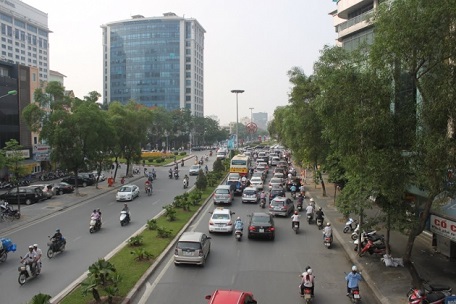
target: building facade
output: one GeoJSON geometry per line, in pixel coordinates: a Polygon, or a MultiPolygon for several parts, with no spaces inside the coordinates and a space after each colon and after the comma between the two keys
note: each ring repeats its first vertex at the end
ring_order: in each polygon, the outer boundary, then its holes
{"type": "Polygon", "coordinates": [[[0,33],[1,45],[1,50],[0,59],[7,62],[19,64],[25,66],[33,66],[38,68],[39,72],[39,79],[43,81],[48,81],[49,73],[49,35],[50,31],[48,27],[48,15],[41,11],[18,0],[10,0],[6,1],[0,1],[0,17],[1,29],[0,33]]]}
{"type": "Polygon", "coordinates": [[[173,13],[167,13],[162,17],[153,17],[147,18],[137,15],[128,20],[118,21],[102,25],[103,35],[103,101],[106,105],[117,100],[124,104],[132,100],[149,107],[162,107],[168,110],[181,109],[189,109],[194,116],[204,117],[204,39],[205,29],[194,19],[186,19],[173,13]]]}
{"type": "Polygon", "coordinates": [[[267,130],[268,120],[268,113],[264,112],[260,112],[256,113],[252,113],[252,121],[256,124],[258,128],[263,130],[267,130]]]}

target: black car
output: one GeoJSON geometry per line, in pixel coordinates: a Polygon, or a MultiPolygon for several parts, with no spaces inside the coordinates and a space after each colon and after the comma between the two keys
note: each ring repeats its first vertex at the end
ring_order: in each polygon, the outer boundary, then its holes
{"type": "MultiPolygon", "coordinates": [[[[81,176],[78,175],[77,183],[79,187],[80,186],[84,187],[89,186],[94,184],[94,180],[92,178],[81,176]]],[[[62,182],[64,182],[75,186],[76,184],[76,180],[75,176],[69,176],[69,177],[62,179],[61,183],[62,182]]]]}
{"type": "Polygon", "coordinates": [[[286,195],[284,188],[279,186],[274,186],[270,189],[269,194],[269,201],[271,201],[276,197],[278,196],[285,197],[286,195]]]}
{"type": "Polygon", "coordinates": [[[7,192],[0,195],[0,199],[5,201],[9,203],[18,203],[18,195],[19,197],[20,204],[24,203],[28,205],[38,202],[47,198],[40,187],[28,186],[30,187],[19,187],[19,189],[15,188],[7,192]]]}
{"type": "Polygon", "coordinates": [[[275,227],[273,218],[270,214],[262,212],[255,212],[250,215],[250,221],[248,227],[248,239],[257,238],[267,238],[274,241],[275,235],[275,227]]]}
{"type": "Polygon", "coordinates": [[[64,194],[67,193],[72,193],[74,190],[74,186],[69,184],[65,182],[61,182],[53,185],[53,192],[58,195],[64,194]]]}

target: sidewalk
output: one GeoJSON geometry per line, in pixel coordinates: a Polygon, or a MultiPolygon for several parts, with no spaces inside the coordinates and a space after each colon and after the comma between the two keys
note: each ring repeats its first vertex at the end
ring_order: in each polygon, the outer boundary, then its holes
{"type": "MultiPolygon", "coordinates": [[[[384,304],[397,304],[408,303],[406,293],[411,289],[411,277],[408,270],[403,267],[386,267],[379,257],[371,256],[368,254],[360,258],[354,250],[354,244],[350,237],[351,233],[345,234],[342,232],[346,221],[343,217],[337,210],[334,204],[334,185],[327,182],[327,176],[324,176],[327,197],[323,197],[321,184],[315,187],[312,179],[308,177],[306,186],[307,198],[312,197],[315,199],[317,206],[322,207],[327,221],[331,222],[335,239],[335,246],[342,246],[350,259],[358,268],[362,273],[364,279],[380,302],[384,304]]],[[[452,261],[432,249],[430,234],[424,232],[416,238],[413,249],[412,259],[418,272],[423,279],[435,284],[446,284],[456,290],[456,261],[452,261]]],[[[405,249],[408,237],[396,231],[392,231],[390,236],[391,254],[394,258],[402,257],[405,249]]],[[[384,234],[387,232],[383,229],[379,229],[379,233],[384,234]]],[[[379,209],[373,209],[374,214],[379,209]]]]}

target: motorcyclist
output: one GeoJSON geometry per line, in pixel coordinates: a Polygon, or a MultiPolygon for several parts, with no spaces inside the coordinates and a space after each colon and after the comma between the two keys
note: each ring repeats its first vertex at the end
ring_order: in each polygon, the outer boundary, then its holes
{"type": "Polygon", "coordinates": [[[319,219],[323,220],[324,218],[324,212],[323,212],[321,207],[320,206],[316,212],[316,219],[319,220],[319,219]]]}
{"type": "Polygon", "coordinates": [[[297,223],[298,229],[300,226],[300,216],[298,212],[299,211],[295,211],[293,215],[291,216],[292,222],[292,228],[293,228],[295,223],[297,223]]]}
{"type": "Polygon", "coordinates": [[[178,171],[179,173],[178,168],[175,168],[174,171],[174,175],[177,175],[178,177],[178,171]]]}
{"type": "Polygon", "coordinates": [[[184,165],[184,159],[181,159],[181,167],[185,166],[184,165]]]}
{"type": "Polygon", "coordinates": [[[304,289],[306,288],[310,288],[312,296],[313,296],[313,287],[314,277],[313,277],[311,269],[310,269],[307,270],[307,271],[301,274],[301,278],[302,278],[300,287],[301,295],[302,296],[304,296],[304,289]],[[310,274],[309,271],[309,270],[310,270],[310,274]]]}
{"type": "Polygon", "coordinates": [[[313,198],[310,198],[310,203],[312,206],[315,211],[315,202],[313,198]]]}
{"type": "Polygon", "coordinates": [[[32,273],[31,268],[32,270],[35,266],[36,256],[36,251],[35,253],[34,248],[31,244],[29,247],[29,252],[27,252],[21,260],[21,263],[24,263],[25,260],[26,269],[28,273],[29,277],[32,277],[32,273]]]}
{"type": "Polygon", "coordinates": [[[152,185],[151,181],[147,180],[145,182],[145,188],[146,194],[148,191],[152,191],[152,185]]]}
{"type": "Polygon", "coordinates": [[[126,211],[127,217],[130,222],[130,215],[129,208],[127,204],[128,203],[124,203],[124,207],[123,207],[122,211],[126,211]]]}
{"type": "Polygon", "coordinates": [[[291,187],[290,188],[290,192],[291,190],[292,195],[295,195],[297,188],[296,190],[296,185],[294,184],[293,183],[291,187]]]}
{"type": "Polygon", "coordinates": [[[305,189],[304,185],[301,185],[299,188],[299,190],[302,196],[305,196],[305,189]]]}
{"type": "Polygon", "coordinates": [[[236,221],[235,222],[235,230],[238,230],[243,231],[244,224],[243,223],[240,217],[237,217],[236,221]]]}
{"type": "Polygon", "coordinates": [[[56,231],[54,235],[53,235],[51,239],[56,243],[59,248],[61,247],[64,242],[65,244],[65,239],[63,237],[62,232],[61,234],[60,229],[56,229],[56,231]]]}
{"type": "Polygon", "coordinates": [[[312,219],[313,216],[314,208],[310,202],[306,208],[306,215],[308,216],[310,215],[312,219]]]}
{"type": "Polygon", "coordinates": [[[260,194],[260,201],[264,201],[263,200],[265,201],[266,197],[266,195],[264,191],[264,189],[260,194]]]}
{"type": "Polygon", "coordinates": [[[98,210],[94,210],[92,214],[91,215],[91,219],[93,219],[97,222],[96,223],[95,225],[99,227],[101,224],[101,213],[98,212],[99,208],[98,210]]]}
{"type": "Polygon", "coordinates": [[[169,173],[169,177],[172,178],[173,172],[172,168],[170,168],[168,172],[169,173]]]}
{"type": "Polygon", "coordinates": [[[185,174],[184,179],[183,179],[185,183],[186,181],[186,185],[188,188],[189,182],[189,178],[187,174],[185,174]]]}
{"type": "Polygon", "coordinates": [[[205,174],[208,174],[209,169],[208,171],[208,167],[209,166],[205,165],[205,174]]]}
{"type": "Polygon", "coordinates": [[[37,246],[39,245],[35,244],[32,246],[34,247],[34,251],[36,255],[35,261],[36,263],[36,268],[37,274],[40,274],[42,263],[41,265],[42,250],[37,246]]]}
{"type": "Polygon", "coordinates": [[[346,275],[345,279],[347,282],[347,296],[350,296],[351,290],[354,288],[358,288],[359,290],[359,282],[362,281],[362,277],[360,273],[359,274],[356,266],[352,266],[352,271],[346,275]]]}
{"type": "Polygon", "coordinates": [[[332,228],[330,223],[328,222],[326,225],[326,226],[323,231],[323,238],[328,237],[330,237],[332,242],[332,228]]]}

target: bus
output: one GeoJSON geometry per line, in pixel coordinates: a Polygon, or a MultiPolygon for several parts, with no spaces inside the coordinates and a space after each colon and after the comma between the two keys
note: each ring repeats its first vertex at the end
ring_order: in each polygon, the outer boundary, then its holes
{"type": "Polygon", "coordinates": [[[241,154],[238,155],[236,155],[231,159],[230,166],[230,173],[239,173],[241,177],[242,176],[248,176],[250,167],[251,165],[251,161],[249,156],[241,154]]]}

